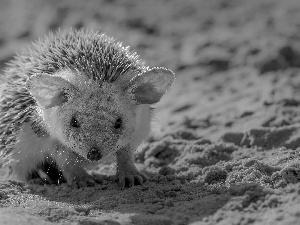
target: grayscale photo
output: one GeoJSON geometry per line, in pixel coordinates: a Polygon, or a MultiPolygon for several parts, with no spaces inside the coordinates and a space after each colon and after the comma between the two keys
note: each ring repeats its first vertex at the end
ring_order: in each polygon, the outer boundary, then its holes
{"type": "Polygon", "coordinates": [[[0,0],[0,225],[300,225],[300,0],[36,0],[0,0]]]}

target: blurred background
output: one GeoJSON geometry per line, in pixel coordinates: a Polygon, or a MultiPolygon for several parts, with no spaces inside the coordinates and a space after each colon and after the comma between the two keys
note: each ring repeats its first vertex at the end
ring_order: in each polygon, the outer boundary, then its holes
{"type": "Polygon", "coordinates": [[[178,70],[193,66],[205,65],[209,64],[223,70],[228,68],[231,64],[246,63],[242,61],[248,59],[247,50],[251,50],[251,55],[259,55],[261,49],[270,45],[279,45],[287,39],[296,39],[300,38],[299,1],[295,0],[209,0],[142,0],[138,1],[130,0],[46,0],[0,0],[0,67],[25,45],[33,41],[59,29],[78,28],[89,28],[102,31],[123,41],[125,45],[130,45],[135,50],[151,65],[159,66],[163,65],[174,70],[178,70]],[[215,43],[219,44],[212,49],[208,48],[215,43]]]}
{"type": "MultiPolygon", "coordinates": [[[[0,72],[4,67],[6,62],[10,60],[16,52],[20,51],[31,42],[59,29],[80,28],[92,29],[104,32],[130,46],[132,50],[136,51],[149,66],[161,66],[168,67],[176,73],[177,79],[170,92],[158,107],[159,117],[171,124],[183,118],[183,113],[192,117],[206,118],[214,106],[220,104],[218,96],[237,96],[237,92],[246,95],[245,91],[252,85],[260,86],[259,90],[248,89],[251,94],[256,91],[258,95],[252,98],[260,98],[266,94],[267,83],[261,81],[256,77],[269,73],[300,67],[299,45],[300,35],[300,0],[183,0],[76,0],[0,0],[0,72]],[[244,77],[252,77],[249,82],[244,82],[244,77]],[[167,117],[172,113],[172,118],[167,117]]],[[[251,111],[255,105],[243,99],[241,104],[235,107],[251,111]]],[[[239,113],[234,112],[228,116],[233,119],[239,113]]],[[[261,105],[266,99],[262,98],[257,104],[261,105]]],[[[227,101],[222,98],[221,102],[227,101]]]]}
{"type": "MultiPolygon", "coordinates": [[[[197,221],[193,225],[240,224],[299,224],[300,206],[300,147],[300,0],[0,0],[0,78],[6,62],[30,43],[60,29],[81,28],[92,29],[107,33],[138,53],[148,66],[163,66],[175,71],[176,80],[168,92],[157,106],[156,115],[161,132],[154,132],[136,154],[136,162],[147,170],[158,174],[154,181],[144,184],[142,189],[132,188],[119,192],[109,183],[94,193],[89,189],[71,191],[63,186],[40,186],[34,192],[55,202],[34,201],[23,192],[15,191],[5,183],[0,185],[0,203],[7,202],[6,193],[18,196],[17,200],[12,199],[5,211],[10,219],[17,216],[34,215],[52,222],[78,220],[77,214],[55,203],[68,202],[80,205],[87,203],[92,205],[91,209],[77,211],[89,218],[113,218],[112,209],[122,218],[131,217],[131,213],[146,213],[145,218],[141,215],[139,224],[173,224],[169,218],[181,224],[197,221]],[[293,182],[296,186],[286,186],[293,182]]],[[[106,174],[114,174],[115,164],[109,163],[98,169],[106,174]]],[[[75,224],[103,224],[93,221],[75,224]]]]}

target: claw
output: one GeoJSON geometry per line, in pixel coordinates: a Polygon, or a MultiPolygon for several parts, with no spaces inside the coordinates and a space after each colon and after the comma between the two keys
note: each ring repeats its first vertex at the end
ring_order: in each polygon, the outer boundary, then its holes
{"type": "Polygon", "coordinates": [[[134,183],[140,185],[147,180],[141,176],[137,176],[136,178],[135,176],[134,183]]]}
{"type": "Polygon", "coordinates": [[[116,155],[117,157],[117,176],[119,187],[124,188],[125,186],[130,187],[140,184],[147,180],[147,179],[146,175],[145,175],[137,169],[134,163],[133,156],[133,152],[135,152],[131,149],[130,144],[122,149],[119,150],[116,155]]]}
{"type": "Polygon", "coordinates": [[[146,181],[147,180],[147,176],[142,173],[138,171],[133,171],[135,172],[130,171],[134,174],[124,173],[119,173],[117,176],[117,178],[118,186],[122,189],[126,188],[124,187],[129,187],[129,188],[135,185],[140,185],[146,181]]]}

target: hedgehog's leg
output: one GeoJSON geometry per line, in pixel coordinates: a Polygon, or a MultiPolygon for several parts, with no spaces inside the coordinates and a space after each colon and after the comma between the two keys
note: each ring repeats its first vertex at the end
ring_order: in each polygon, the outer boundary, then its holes
{"type": "Polygon", "coordinates": [[[130,147],[129,145],[122,149],[121,149],[116,153],[117,157],[117,178],[119,186],[123,189],[125,185],[129,187],[133,186],[135,184],[141,184],[147,180],[147,179],[146,175],[139,171],[136,167],[134,163],[134,158],[133,151],[130,147]]]}
{"type": "Polygon", "coordinates": [[[86,171],[82,166],[83,165],[82,160],[84,159],[79,158],[79,156],[69,149],[65,147],[62,146],[58,147],[58,148],[54,157],[54,159],[57,165],[60,169],[64,177],[69,185],[76,187],[81,187],[92,186],[96,184],[96,180],[93,176],[89,175],[86,171]]]}
{"type": "Polygon", "coordinates": [[[117,151],[117,177],[119,185],[122,189],[127,182],[127,186],[133,186],[135,183],[140,184],[148,179],[145,175],[136,169],[134,162],[134,151],[140,144],[148,135],[150,130],[151,113],[150,106],[145,104],[143,105],[138,105],[136,111],[136,116],[135,131],[132,136],[130,144],[123,148],[117,151]]]}
{"type": "Polygon", "coordinates": [[[24,123],[21,128],[17,136],[17,141],[14,147],[12,158],[13,160],[12,165],[13,171],[17,179],[26,182],[30,179],[30,174],[37,170],[40,163],[44,162],[45,158],[50,154],[53,146],[52,142],[47,135],[39,137],[36,135],[32,129],[31,123],[24,123]]]}

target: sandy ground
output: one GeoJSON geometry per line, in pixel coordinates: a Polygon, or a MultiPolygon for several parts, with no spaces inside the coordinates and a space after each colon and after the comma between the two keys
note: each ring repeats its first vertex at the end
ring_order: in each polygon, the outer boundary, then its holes
{"type": "Polygon", "coordinates": [[[30,185],[5,179],[5,170],[1,170],[0,193],[0,224],[16,224],[44,225],[48,224],[111,225],[123,224],[152,225],[186,224],[201,225],[300,224],[300,126],[300,2],[296,0],[184,0],[147,0],[142,1],[126,0],[78,1],[0,0],[0,67],[25,45],[38,38],[58,29],[85,27],[103,31],[121,40],[139,53],[149,66],[162,66],[170,68],[176,73],[177,79],[169,92],[157,106],[156,126],[150,138],[140,147],[136,157],[137,164],[150,178],[147,183],[120,191],[114,180],[115,162],[110,160],[96,170],[95,174],[104,174],[102,183],[93,187],[74,189],[65,185],[30,185]]]}

